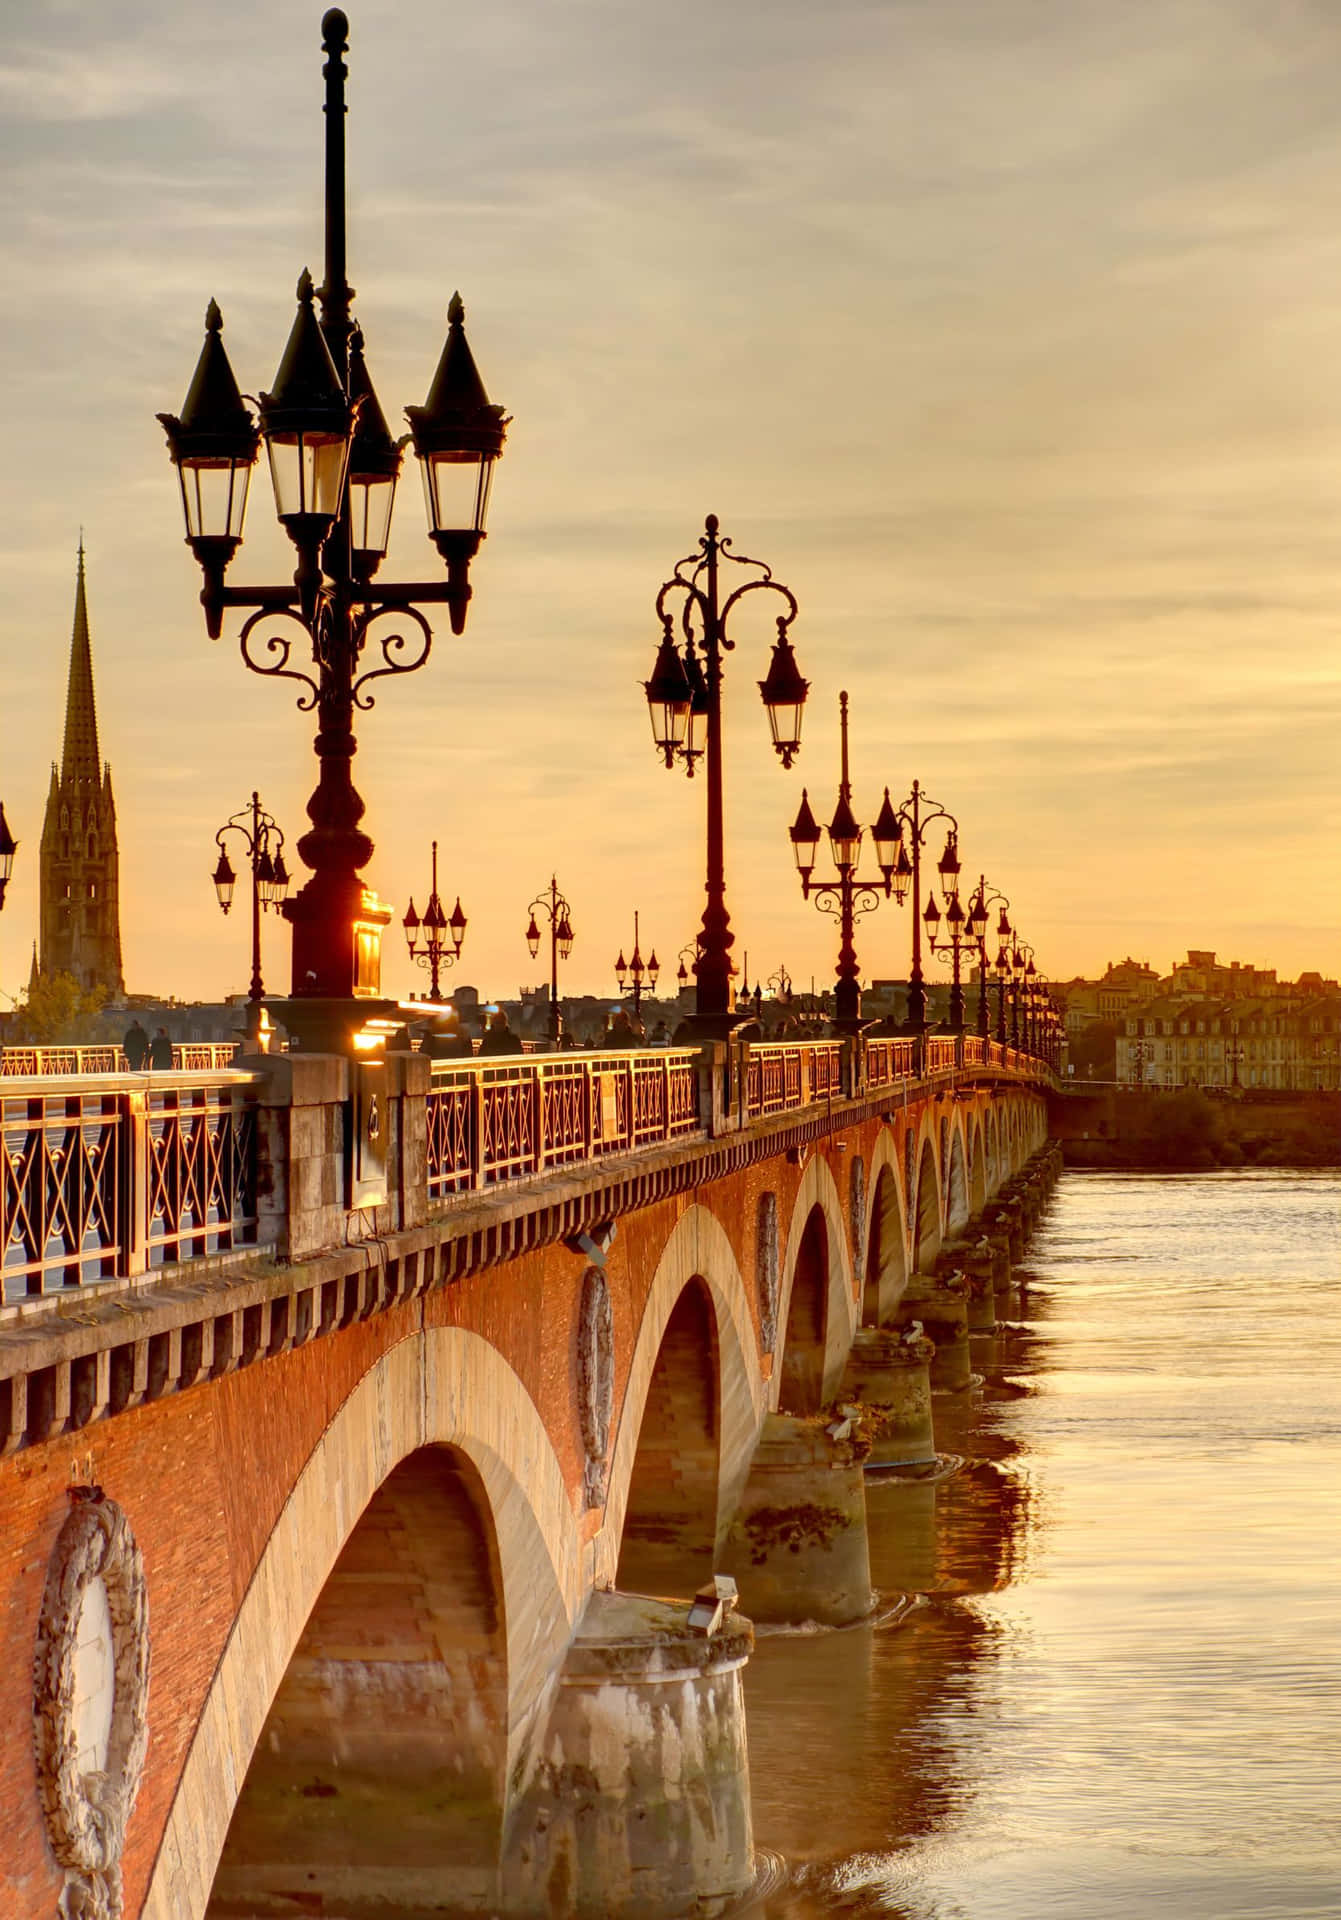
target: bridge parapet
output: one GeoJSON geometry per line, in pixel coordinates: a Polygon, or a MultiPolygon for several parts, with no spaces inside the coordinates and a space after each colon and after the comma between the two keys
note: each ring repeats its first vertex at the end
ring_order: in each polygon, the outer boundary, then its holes
{"type": "Polygon", "coordinates": [[[141,1275],[155,1268],[258,1243],[255,1074],[227,1071],[217,1073],[10,1079],[0,1095],[0,1255],[5,1307],[34,1296],[65,1295],[98,1282],[141,1275]]]}
{"type": "Polygon", "coordinates": [[[971,1073],[1038,1081],[1047,1071],[1032,1057],[975,1036],[714,1043],[704,1047],[532,1055],[436,1062],[414,1054],[389,1054],[373,1068],[334,1056],[291,1054],[251,1058],[244,1067],[197,1074],[70,1074],[8,1079],[0,1096],[0,1250],[4,1283],[0,1316],[224,1253],[303,1261],[368,1235],[422,1226],[432,1208],[463,1206],[497,1188],[640,1156],[663,1159],[668,1151],[772,1126],[779,1120],[971,1073]]]}

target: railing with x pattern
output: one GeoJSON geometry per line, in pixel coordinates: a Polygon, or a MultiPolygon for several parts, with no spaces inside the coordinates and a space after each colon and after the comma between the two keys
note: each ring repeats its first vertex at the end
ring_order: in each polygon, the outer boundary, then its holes
{"type": "Polygon", "coordinates": [[[249,1245],[256,1240],[256,1128],[251,1075],[232,1074],[160,1084],[52,1089],[48,1083],[14,1081],[0,1096],[0,1271],[5,1305],[37,1295],[66,1293],[102,1280],[134,1276],[161,1265],[249,1245]]]}

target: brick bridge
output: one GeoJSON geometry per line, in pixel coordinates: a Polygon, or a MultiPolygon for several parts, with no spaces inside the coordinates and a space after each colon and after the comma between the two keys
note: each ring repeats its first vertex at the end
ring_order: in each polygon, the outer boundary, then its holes
{"type": "Polygon", "coordinates": [[[1026,1056],[973,1038],[799,1043],[464,1062],[291,1055],[206,1073],[16,1078],[4,1082],[0,1350],[0,1596],[3,1600],[0,1911],[17,1916],[390,1915],[720,1912],[753,1876],[740,1678],[754,1618],[851,1620],[870,1607],[862,1467],[925,1472],[935,1459],[931,1393],[967,1384],[969,1329],[986,1323],[1055,1158],[1047,1145],[1046,1069],[1026,1056]]]}

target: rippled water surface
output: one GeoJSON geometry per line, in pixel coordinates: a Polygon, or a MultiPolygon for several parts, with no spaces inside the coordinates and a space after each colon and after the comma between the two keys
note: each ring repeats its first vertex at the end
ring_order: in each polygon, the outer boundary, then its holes
{"type": "Polygon", "coordinates": [[[901,1627],[761,1640],[746,1675],[756,1841],[786,1858],[790,1881],[766,1903],[769,1920],[891,1915],[914,1920],[1335,1920],[1341,1909],[1341,1185],[1333,1176],[1252,1173],[1203,1176],[1065,1175],[1027,1254],[1027,1303],[998,1337],[974,1344],[983,1389],[937,1406],[938,1445],[967,1457],[964,1471],[937,1487],[871,1488],[872,1572],[881,1589],[917,1588],[928,1598],[901,1627]]]}

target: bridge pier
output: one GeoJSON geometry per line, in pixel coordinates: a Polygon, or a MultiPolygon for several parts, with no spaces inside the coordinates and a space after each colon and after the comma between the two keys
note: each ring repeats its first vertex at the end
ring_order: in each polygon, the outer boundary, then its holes
{"type": "Polygon", "coordinates": [[[735,1578],[743,1605],[752,1618],[767,1623],[845,1625],[869,1613],[872,1599],[863,1469],[868,1442],[845,1421],[823,1423],[823,1416],[801,1417],[773,1413],[766,1417],[737,1514],[730,1527],[721,1556],[721,1569],[735,1578]]]}
{"type": "Polygon", "coordinates": [[[907,1331],[901,1334],[891,1329],[862,1328],[854,1337],[843,1387],[843,1397],[861,1405],[863,1430],[872,1445],[865,1464],[869,1467],[931,1465],[936,1459],[930,1375],[935,1349],[931,1340],[907,1331]]]}
{"type": "Polygon", "coordinates": [[[905,1329],[918,1322],[936,1349],[931,1362],[930,1376],[932,1391],[957,1392],[969,1387],[972,1376],[969,1337],[967,1283],[957,1274],[940,1279],[933,1274],[913,1273],[900,1305],[896,1325],[905,1329]]]}
{"type": "Polygon", "coordinates": [[[668,1920],[690,1911],[709,1920],[748,1893],[755,1879],[741,1671],[754,1643],[751,1622],[729,1613],[712,1632],[691,1623],[691,1606],[612,1591],[592,1594],[567,1656],[526,1789],[510,1816],[503,1874],[503,1911],[526,1920],[668,1920]]]}

